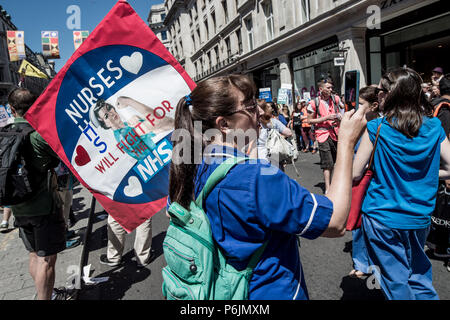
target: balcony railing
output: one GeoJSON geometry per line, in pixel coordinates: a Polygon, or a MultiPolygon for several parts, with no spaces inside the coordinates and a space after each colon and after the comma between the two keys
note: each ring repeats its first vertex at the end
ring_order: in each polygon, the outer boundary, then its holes
{"type": "Polygon", "coordinates": [[[239,55],[236,54],[222,61],[219,61],[218,63],[211,67],[207,70],[197,75],[192,79],[195,81],[197,81],[223,69],[234,62],[239,59],[239,55]]]}

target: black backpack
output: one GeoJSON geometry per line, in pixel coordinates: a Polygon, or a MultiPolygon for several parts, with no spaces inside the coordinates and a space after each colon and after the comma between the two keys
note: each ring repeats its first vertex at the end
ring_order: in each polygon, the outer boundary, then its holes
{"type": "Polygon", "coordinates": [[[0,206],[16,205],[24,202],[32,198],[38,191],[38,181],[29,174],[34,170],[27,164],[25,154],[26,150],[31,150],[30,134],[35,130],[27,123],[16,123],[6,126],[0,130],[0,206]]]}

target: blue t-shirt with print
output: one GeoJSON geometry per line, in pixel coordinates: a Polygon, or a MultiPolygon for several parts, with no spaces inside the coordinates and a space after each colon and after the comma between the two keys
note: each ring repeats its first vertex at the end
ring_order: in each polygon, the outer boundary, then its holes
{"type": "MultiPolygon", "coordinates": [[[[211,223],[213,237],[218,245],[223,249],[230,263],[239,270],[246,268],[253,253],[267,240],[269,241],[262,258],[255,268],[250,283],[249,300],[298,300],[309,299],[298,250],[297,235],[310,239],[314,239],[320,236],[328,226],[333,210],[333,204],[327,197],[312,194],[266,160],[252,160],[236,165],[228,174],[212,191],[203,203],[205,211],[211,223]]],[[[245,155],[234,149],[216,146],[199,166],[196,182],[196,198],[198,196],[211,173],[228,157],[233,156],[241,157],[245,155]]]]}
{"type": "Polygon", "coordinates": [[[429,226],[431,214],[434,209],[438,184],[441,144],[446,137],[439,119],[424,117],[418,136],[413,138],[409,138],[397,130],[383,118],[372,120],[367,125],[370,140],[374,144],[379,124],[382,123],[373,163],[374,176],[367,191],[362,208],[362,211],[386,226],[395,229],[421,229],[429,226]]]}

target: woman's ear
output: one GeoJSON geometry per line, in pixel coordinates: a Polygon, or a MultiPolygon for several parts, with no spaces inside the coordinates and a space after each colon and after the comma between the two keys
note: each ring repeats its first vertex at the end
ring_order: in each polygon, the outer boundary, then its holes
{"type": "Polygon", "coordinates": [[[374,112],[377,112],[379,108],[379,103],[377,102],[375,102],[371,104],[370,110],[374,112]]]}
{"type": "Polygon", "coordinates": [[[228,123],[224,116],[220,116],[216,118],[215,122],[217,129],[219,129],[222,133],[226,133],[230,128],[228,123]]]}
{"type": "Polygon", "coordinates": [[[10,105],[10,107],[13,117],[16,117],[17,115],[17,113],[13,106],[10,105]]]}

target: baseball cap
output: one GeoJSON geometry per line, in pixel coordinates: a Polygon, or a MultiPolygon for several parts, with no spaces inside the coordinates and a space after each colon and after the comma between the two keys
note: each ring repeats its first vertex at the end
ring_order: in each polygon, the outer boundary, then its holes
{"type": "Polygon", "coordinates": [[[434,72],[443,74],[444,73],[442,68],[440,67],[437,67],[431,71],[434,72]]]}

